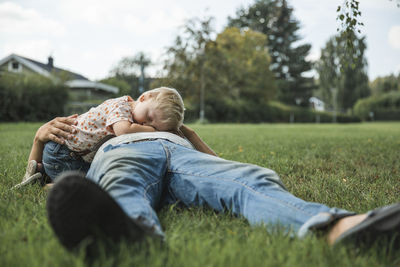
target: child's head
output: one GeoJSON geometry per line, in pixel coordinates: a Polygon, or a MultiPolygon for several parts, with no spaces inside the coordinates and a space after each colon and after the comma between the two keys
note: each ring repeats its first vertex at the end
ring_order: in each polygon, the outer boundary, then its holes
{"type": "Polygon", "coordinates": [[[175,89],[164,87],[160,87],[143,93],[138,99],[133,112],[136,122],[150,125],[161,131],[176,131],[183,124],[184,114],[184,106],[183,101],[179,93],[175,89]]]}

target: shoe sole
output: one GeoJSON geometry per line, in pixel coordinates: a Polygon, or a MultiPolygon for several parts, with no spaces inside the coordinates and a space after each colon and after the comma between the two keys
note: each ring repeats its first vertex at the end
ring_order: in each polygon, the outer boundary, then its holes
{"type": "Polygon", "coordinates": [[[22,182],[12,187],[11,189],[16,189],[24,186],[27,185],[34,183],[35,181],[39,181],[40,179],[41,177],[42,179],[42,174],[40,173],[36,173],[34,174],[28,178],[26,179],[22,182]]]}
{"type": "Polygon", "coordinates": [[[71,172],[65,172],[58,177],[57,181],[50,191],[48,196],[47,203],[48,220],[56,235],[63,246],[70,250],[78,248],[83,241],[95,244],[100,240],[117,242],[124,238],[131,240],[138,241],[142,240],[145,235],[144,229],[137,223],[125,214],[118,204],[102,189],[96,184],[85,178],[84,173],[73,171],[71,172]]]}
{"type": "Polygon", "coordinates": [[[400,238],[400,203],[390,205],[372,211],[368,214],[367,218],[357,225],[353,227],[338,237],[334,243],[335,245],[349,239],[362,240],[374,240],[380,236],[387,236],[396,238],[400,238]]]}

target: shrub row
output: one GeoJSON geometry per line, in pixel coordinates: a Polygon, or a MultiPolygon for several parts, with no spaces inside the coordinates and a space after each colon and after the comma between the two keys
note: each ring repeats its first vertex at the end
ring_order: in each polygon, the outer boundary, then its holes
{"type": "MultiPolygon", "coordinates": [[[[288,106],[278,102],[270,102],[267,104],[260,104],[240,102],[236,103],[222,103],[215,100],[211,100],[207,102],[205,110],[205,116],[209,122],[246,122],[250,123],[271,122],[319,122],[323,123],[328,122],[334,122],[333,114],[329,112],[317,112],[307,108],[288,106]]],[[[188,106],[185,112],[185,122],[191,122],[196,121],[199,117],[199,110],[188,106]]],[[[342,123],[358,122],[362,121],[358,117],[342,114],[337,114],[336,121],[342,123]]]]}
{"type": "Polygon", "coordinates": [[[51,80],[41,76],[32,74],[26,75],[1,74],[0,79],[0,122],[19,121],[40,121],[49,120],[53,118],[64,114],[64,106],[68,98],[67,89],[64,85],[55,83],[51,80]]]}
{"type": "Polygon", "coordinates": [[[373,117],[372,117],[368,119],[374,120],[387,121],[391,121],[400,120],[400,109],[376,109],[374,112],[373,117]]]}
{"type": "Polygon", "coordinates": [[[354,113],[358,116],[363,120],[400,120],[400,92],[391,92],[378,96],[373,96],[357,101],[354,107],[354,113]]]}
{"type": "MultiPolygon", "coordinates": [[[[2,74],[0,77],[0,121],[4,122],[11,121],[42,121],[49,120],[57,116],[63,116],[68,99],[68,89],[64,85],[38,75],[22,75],[2,74]]],[[[332,114],[327,112],[315,112],[310,109],[305,108],[288,106],[278,102],[269,102],[268,104],[252,103],[241,100],[236,101],[224,100],[215,98],[207,100],[205,110],[207,120],[211,122],[247,122],[251,123],[268,122],[288,122],[292,120],[295,122],[333,122],[332,114]]],[[[185,114],[185,122],[192,122],[198,119],[199,110],[198,106],[187,106],[185,114]]],[[[359,118],[342,114],[338,114],[336,118],[337,122],[360,122],[359,118]]],[[[375,113],[377,117],[386,116],[384,111],[375,113]]]]}

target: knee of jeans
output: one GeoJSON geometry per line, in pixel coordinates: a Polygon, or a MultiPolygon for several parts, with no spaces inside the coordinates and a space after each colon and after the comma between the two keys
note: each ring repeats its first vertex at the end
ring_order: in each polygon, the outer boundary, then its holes
{"type": "Polygon", "coordinates": [[[270,171],[268,175],[268,179],[276,184],[280,187],[286,190],[286,188],[283,183],[279,176],[275,171],[271,170],[270,171]]]}
{"type": "Polygon", "coordinates": [[[43,168],[45,173],[50,177],[53,182],[59,174],[65,170],[60,164],[53,162],[52,163],[43,161],[43,168]]]}
{"type": "Polygon", "coordinates": [[[81,159],[76,159],[70,156],[66,153],[59,153],[55,155],[46,155],[44,154],[42,163],[45,173],[54,181],[59,174],[65,171],[72,170],[82,171],[86,174],[88,170],[90,165],[81,159]]]}
{"type": "Polygon", "coordinates": [[[271,171],[271,175],[272,179],[277,181],[281,181],[280,177],[279,176],[275,171],[271,171]]]}

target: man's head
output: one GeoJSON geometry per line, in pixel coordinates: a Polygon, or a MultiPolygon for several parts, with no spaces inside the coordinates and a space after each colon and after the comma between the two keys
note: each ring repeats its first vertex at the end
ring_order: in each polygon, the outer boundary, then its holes
{"type": "Polygon", "coordinates": [[[184,106],[183,101],[179,93],[174,89],[165,87],[161,87],[146,92],[141,95],[134,104],[133,115],[136,122],[145,125],[153,126],[156,130],[165,131],[176,131],[183,124],[184,114],[184,106]]]}

